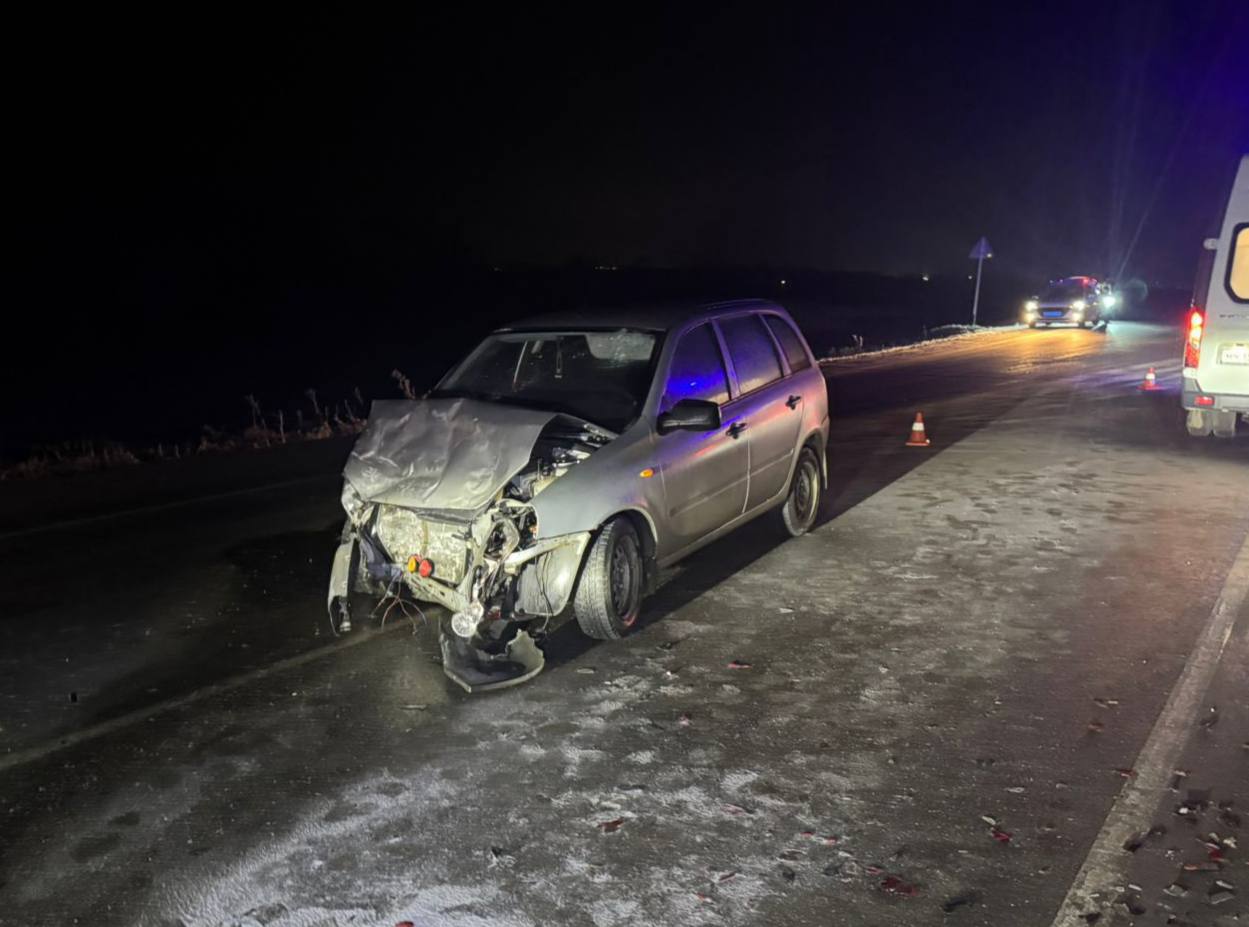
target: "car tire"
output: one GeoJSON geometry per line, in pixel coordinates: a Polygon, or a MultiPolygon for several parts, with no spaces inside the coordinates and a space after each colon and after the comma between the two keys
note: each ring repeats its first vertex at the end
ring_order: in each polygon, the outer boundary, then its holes
{"type": "Polygon", "coordinates": [[[1237,415],[1235,411],[1220,410],[1213,413],[1212,431],[1214,436],[1220,438],[1234,438],[1236,433],[1237,415]]]}
{"type": "Polygon", "coordinates": [[[644,565],[640,541],[634,527],[627,517],[615,517],[602,527],[587,553],[574,596],[574,613],[581,629],[589,637],[600,640],[620,639],[635,626],[639,617],[644,579],[644,565]]]}
{"type": "Polygon", "coordinates": [[[822,472],[818,458],[812,448],[804,446],[800,451],[785,499],[779,508],[777,517],[781,530],[790,537],[798,537],[808,532],[816,521],[822,500],[822,472]]]}
{"type": "Polygon", "coordinates": [[[1189,436],[1197,438],[1207,437],[1211,434],[1213,423],[1210,416],[1199,410],[1188,410],[1186,418],[1186,429],[1189,436]]]}

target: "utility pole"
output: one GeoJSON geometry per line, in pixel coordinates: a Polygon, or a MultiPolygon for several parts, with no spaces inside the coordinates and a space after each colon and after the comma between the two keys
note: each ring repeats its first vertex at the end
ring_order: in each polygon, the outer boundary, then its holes
{"type": "Polygon", "coordinates": [[[972,315],[972,327],[977,326],[978,304],[981,282],[981,278],[983,263],[986,258],[992,258],[992,248],[986,237],[982,236],[969,253],[969,258],[977,260],[976,280],[973,300],[972,315]]]}

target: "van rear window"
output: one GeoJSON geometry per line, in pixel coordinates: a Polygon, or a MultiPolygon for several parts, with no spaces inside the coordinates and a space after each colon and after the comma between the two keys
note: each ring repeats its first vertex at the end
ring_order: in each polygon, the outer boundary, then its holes
{"type": "Polygon", "coordinates": [[[1240,303],[1249,302],[1249,223],[1243,223],[1234,228],[1231,253],[1229,260],[1226,285],[1229,293],[1234,300],[1240,303]]]}

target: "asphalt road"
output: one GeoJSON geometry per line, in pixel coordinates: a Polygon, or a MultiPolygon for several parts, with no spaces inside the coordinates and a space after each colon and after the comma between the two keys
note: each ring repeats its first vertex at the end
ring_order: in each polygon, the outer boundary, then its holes
{"type": "Polygon", "coordinates": [[[761,525],[749,526],[667,573],[639,632],[617,644],[590,644],[570,625],[553,634],[546,672],[524,688],[468,698],[443,679],[422,616],[379,615],[352,636],[335,639],[323,612],[324,582],[339,520],[336,475],[302,471],[272,488],[146,506],[132,491],[124,511],[0,536],[0,924],[328,925],[925,924],[1237,924],[1249,917],[1249,852],[1242,818],[1249,803],[1249,440],[1190,442],[1177,409],[1177,332],[1119,322],[1108,331],[1008,331],[828,365],[834,411],[830,490],[819,529],[782,545],[761,525]],[[924,412],[932,447],[903,448],[915,410],[924,412]],[[1148,365],[1157,366],[1164,391],[1136,389],[1148,365]]]}

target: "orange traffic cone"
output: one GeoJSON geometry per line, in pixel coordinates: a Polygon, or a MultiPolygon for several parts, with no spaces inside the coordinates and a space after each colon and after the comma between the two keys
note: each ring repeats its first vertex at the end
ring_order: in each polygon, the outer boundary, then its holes
{"type": "Polygon", "coordinates": [[[926,435],[922,415],[922,413],[917,413],[906,446],[924,447],[929,446],[930,442],[926,435]]]}
{"type": "Polygon", "coordinates": [[[1153,391],[1161,388],[1157,385],[1156,378],[1155,367],[1150,367],[1147,372],[1143,381],[1140,387],[1141,391],[1153,391]]]}

